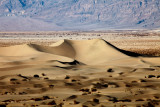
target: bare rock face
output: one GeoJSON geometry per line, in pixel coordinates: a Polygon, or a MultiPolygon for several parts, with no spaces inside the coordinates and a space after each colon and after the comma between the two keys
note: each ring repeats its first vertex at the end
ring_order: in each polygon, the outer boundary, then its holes
{"type": "MultiPolygon", "coordinates": [[[[23,30],[26,28],[29,30],[33,29],[30,27],[34,25],[31,24],[38,25],[37,29],[47,30],[47,28],[50,30],[91,30],[110,29],[115,28],[119,29],[126,28],[136,28],[134,29],[141,28],[159,28],[160,26],[160,1],[158,0],[53,0],[1,0],[0,3],[0,18],[1,20],[0,25],[3,26],[3,30],[5,30],[4,27],[8,25],[7,21],[4,20],[9,20],[15,22],[16,19],[19,23],[27,21],[25,22],[27,23],[19,24],[13,24],[16,25],[14,29],[15,29],[17,25],[17,29],[23,30]],[[43,23],[44,27],[40,24],[37,23],[43,23]]],[[[13,27],[8,27],[11,31],[13,27]]],[[[0,30],[2,30],[1,26],[0,30]]]]}

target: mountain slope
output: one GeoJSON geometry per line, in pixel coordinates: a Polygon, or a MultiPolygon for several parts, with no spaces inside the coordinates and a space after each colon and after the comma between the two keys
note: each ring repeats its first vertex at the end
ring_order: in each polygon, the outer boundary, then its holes
{"type": "MultiPolygon", "coordinates": [[[[0,17],[3,17],[3,20],[0,21],[0,26],[1,24],[0,31],[4,25],[8,25],[8,22],[2,23],[2,21],[7,20],[13,20],[13,15],[20,22],[24,19],[29,18],[32,20],[36,20],[37,22],[32,22],[35,26],[40,26],[36,30],[48,30],[90,30],[113,29],[118,28],[116,29],[131,28],[159,28],[160,26],[160,1],[158,0],[86,0],[51,0],[13,0],[4,0],[0,1],[0,17]],[[45,23],[45,28],[38,25],[37,24],[38,21],[40,23],[45,23]]],[[[25,29],[24,23],[23,25],[17,25],[17,30],[21,30],[21,28],[25,29]]],[[[30,22],[29,22],[25,25],[29,25],[32,23],[30,22]]],[[[32,30],[31,26],[30,28],[26,30],[32,30]]],[[[10,29],[9,27],[8,30],[10,29]]]]}

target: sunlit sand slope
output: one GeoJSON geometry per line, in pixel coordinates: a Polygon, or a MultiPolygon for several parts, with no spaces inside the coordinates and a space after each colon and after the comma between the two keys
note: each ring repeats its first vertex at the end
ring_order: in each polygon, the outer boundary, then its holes
{"type": "Polygon", "coordinates": [[[35,44],[30,44],[18,45],[7,47],[0,47],[0,107],[25,107],[30,107],[34,106],[45,107],[49,107],[53,106],[58,107],[113,107],[125,107],[123,106],[132,107],[137,107],[141,106],[148,107],[159,107],[160,101],[160,71],[160,57],[146,57],[140,56],[134,53],[121,50],[117,48],[111,44],[103,40],[99,39],[94,39],[92,40],[62,40],[49,46],[43,46],[35,44]]]}

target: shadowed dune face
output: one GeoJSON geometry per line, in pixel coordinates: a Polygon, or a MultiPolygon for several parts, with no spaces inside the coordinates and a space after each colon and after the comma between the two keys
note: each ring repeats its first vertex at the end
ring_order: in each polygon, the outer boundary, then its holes
{"type": "Polygon", "coordinates": [[[115,47],[107,42],[103,40],[97,39],[92,40],[74,41],[70,40],[66,40],[60,41],[49,46],[44,46],[33,44],[23,45],[19,45],[8,47],[0,47],[0,106],[19,107],[27,106],[30,107],[34,106],[47,107],[53,106],[60,107],[94,107],[92,106],[101,107],[115,107],[113,106],[121,107],[126,106],[137,107],[141,106],[148,107],[160,106],[160,78],[160,57],[147,57],[137,56],[139,57],[128,56],[134,54],[123,51],[115,47]]]}

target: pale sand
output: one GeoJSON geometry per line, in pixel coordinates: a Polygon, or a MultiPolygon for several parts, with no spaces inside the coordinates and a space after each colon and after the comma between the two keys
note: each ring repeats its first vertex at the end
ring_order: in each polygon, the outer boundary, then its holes
{"type": "Polygon", "coordinates": [[[152,107],[156,106],[159,107],[160,97],[160,57],[149,57],[139,56],[136,54],[121,50],[115,47],[108,42],[100,39],[95,39],[91,40],[62,40],[56,43],[54,43],[48,46],[43,46],[35,44],[30,44],[18,45],[7,47],[0,47],[0,107],[6,105],[9,107],[36,107],[34,106],[43,107],[62,107],[94,107],[92,106],[101,107],[138,107],[142,106],[147,107],[152,107]]]}

